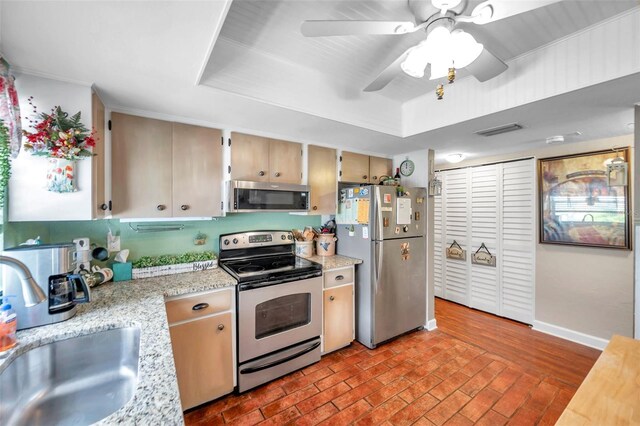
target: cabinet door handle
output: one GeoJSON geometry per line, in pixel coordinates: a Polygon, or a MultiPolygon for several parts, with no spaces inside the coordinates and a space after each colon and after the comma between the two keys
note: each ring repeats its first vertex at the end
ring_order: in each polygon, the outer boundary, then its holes
{"type": "Polygon", "coordinates": [[[330,302],[331,301],[334,301],[335,299],[335,298],[333,295],[329,297],[330,302]]]}
{"type": "Polygon", "coordinates": [[[185,211],[189,209],[190,208],[189,205],[181,205],[181,207],[180,207],[182,211],[185,211]]]}
{"type": "Polygon", "coordinates": [[[377,176],[373,176],[372,179],[372,180],[377,181],[378,179],[378,177],[377,176]]]}
{"type": "Polygon", "coordinates": [[[369,177],[367,175],[363,175],[362,179],[363,178],[365,180],[369,177]]]}
{"type": "Polygon", "coordinates": [[[224,324],[219,324],[217,327],[217,329],[221,331],[224,330],[225,327],[224,324]]]}
{"type": "Polygon", "coordinates": [[[337,275],[335,278],[336,281],[340,281],[344,279],[344,276],[342,275],[337,275]]]}
{"type": "Polygon", "coordinates": [[[162,211],[166,209],[166,206],[161,204],[159,206],[158,204],[156,208],[158,211],[162,211]]]}
{"type": "Polygon", "coordinates": [[[265,174],[265,172],[263,171],[259,171],[258,175],[260,176],[264,176],[265,174]]]}
{"type": "Polygon", "coordinates": [[[318,209],[318,207],[317,206],[313,206],[312,208],[314,211],[318,209]]]}
{"type": "Polygon", "coordinates": [[[274,175],[276,176],[274,177],[280,177],[281,175],[281,173],[280,172],[276,172],[274,175]]]}
{"type": "Polygon", "coordinates": [[[209,304],[207,303],[199,303],[195,305],[192,308],[193,311],[197,311],[208,308],[209,306],[209,304]]]}

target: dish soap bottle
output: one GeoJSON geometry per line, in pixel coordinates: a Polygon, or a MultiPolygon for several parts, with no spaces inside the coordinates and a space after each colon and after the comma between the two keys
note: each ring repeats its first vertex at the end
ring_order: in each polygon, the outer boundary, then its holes
{"type": "Polygon", "coordinates": [[[0,296],[2,299],[2,304],[0,304],[0,353],[7,351],[15,346],[17,342],[16,332],[17,330],[17,316],[8,301],[8,297],[2,297],[0,292],[0,296]]]}

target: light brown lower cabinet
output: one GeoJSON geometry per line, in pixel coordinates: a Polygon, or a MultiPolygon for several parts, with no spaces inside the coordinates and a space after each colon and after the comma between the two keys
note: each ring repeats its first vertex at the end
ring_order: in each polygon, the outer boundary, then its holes
{"type": "MultiPolygon", "coordinates": [[[[216,308],[193,297],[194,307],[205,305],[208,307],[195,310],[204,312],[202,317],[169,324],[169,328],[182,406],[183,411],[233,392],[234,387],[233,330],[234,313],[229,311],[206,316],[205,311],[216,308]]],[[[180,314],[177,301],[173,306],[170,300],[167,305],[169,319],[180,314]]],[[[184,298],[179,303],[184,304],[184,298]]]]}
{"type": "Polygon", "coordinates": [[[352,267],[342,269],[326,272],[325,277],[323,296],[323,353],[328,353],[349,345],[354,339],[354,281],[348,282],[354,275],[352,267]]]}

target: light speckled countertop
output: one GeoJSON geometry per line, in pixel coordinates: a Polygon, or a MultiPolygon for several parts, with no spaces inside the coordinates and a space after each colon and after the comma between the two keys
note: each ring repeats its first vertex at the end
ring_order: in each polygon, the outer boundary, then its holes
{"type": "Polygon", "coordinates": [[[316,255],[306,259],[314,262],[319,263],[323,266],[323,271],[331,270],[350,266],[362,263],[362,260],[345,256],[340,255],[328,256],[318,256],[316,255]]]}
{"type": "Polygon", "coordinates": [[[77,314],[67,321],[17,332],[19,345],[0,361],[0,373],[16,357],[32,348],[63,339],[110,329],[133,326],[141,329],[140,341],[139,379],[134,397],[125,406],[103,420],[98,424],[183,424],[183,417],[176,377],[164,301],[164,297],[186,294],[236,285],[236,280],[218,267],[211,270],[106,284],[92,289],[92,303],[78,306],[77,314]]]}

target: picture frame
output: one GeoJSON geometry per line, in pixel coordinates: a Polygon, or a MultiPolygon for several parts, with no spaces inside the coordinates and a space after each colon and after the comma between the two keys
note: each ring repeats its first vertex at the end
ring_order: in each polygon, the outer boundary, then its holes
{"type": "MultiPolygon", "coordinates": [[[[620,186],[608,186],[607,165],[619,156],[626,162],[630,161],[629,147],[619,149],[600,151],[538,159],[539,227],[539,243],[544,244],[558,244],[631,250],[630,208],[630,185],[620,186]]],[[[628,175],[627,182],[632,182],[628,175]]]]}

